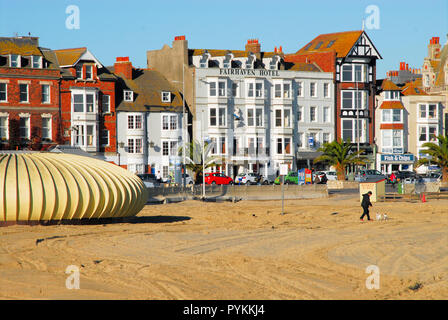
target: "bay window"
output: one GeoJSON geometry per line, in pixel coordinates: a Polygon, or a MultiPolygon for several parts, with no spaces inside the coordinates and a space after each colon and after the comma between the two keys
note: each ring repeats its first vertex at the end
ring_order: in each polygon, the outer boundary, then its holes
{"type": "Polygon", "coordinates": [[[400,100],[400,95],[399,91],[385,91],[385,100],[400,100]]]}
{"type": "Polygon", "coordinates": [[[283,109],[276,109],[275,112],[275,127],[291,128],[291,109],[287,108],[283,109]]]}
{"type": "Polygon", "coordinates": [[[226,125],[226,107],[211,107],[209,110],[209,125],[212,126],[225,127],[226,125]]]}
{"type": "Polygon", "coordinates": [[[367,82],[367,65],[363,64],[346,64],[342,65],[342,82],[367,82]]]}
{"type": "Polygon", "coordinates": [[[247,126],[252,127],[263,127],[263,108],[260,108],[250,107],[248,108],[247,109],[247,126]]]}
{"type": "Polygon", "coordinates": [[[385,123],[398,123],[402,122],[402,110],[400,109],[383,109],[382,112],[382,122],[385,123]]]}
{"type": "Polygon", "coordinates": [[[224,155],[227,153],[226,150],[226,137],[224,136],[214,136],[216,137],[211,137],[211,142],[213,145],[212,144],[211,154],[216,155],[224,155]]]}
{"type": "Polygon", "coordinates": [[[365,143],[367,140],[367,136],[366,120],[364,119],[350,119],[342,119],[342,138],[345,142],[349,140],[353,143],[357,142],[359,138],[359,143],[365,143]]]}
{"type": "Polygon", "coordinates": [[[277,149],[276,147],[277,154],[281,155],[291,155],[292,153],[291,142],[291,138],[289,137],[284,137],[282,138],[280,137],[276,139],[277,143],[277,149]]]}
{"type": "Polygon", "coordinates": [[[357,90],[359,91],[351,90],[345,90],[343,91],[342,92],[342,109],[366,109],[368,105],[368,96],[367,91],[363,90],[357,90]]]}
{"type": "Polygon", "coordinates": [[[382,152],[385,153],[403,153],[403,130],[382,130],[382,152]]]}

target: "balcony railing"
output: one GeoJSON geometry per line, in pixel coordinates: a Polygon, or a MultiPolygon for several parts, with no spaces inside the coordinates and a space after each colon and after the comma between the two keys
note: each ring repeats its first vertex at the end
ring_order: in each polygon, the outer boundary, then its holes
{"type": "Polygon", "coordinates": [[[246,157],[258,157],[269,156],[270,154],[270,148],[261,148],[252,147],[248,148],[240,148],[235,150],[234,149],[232,154],[233,156],[246,157]]]}

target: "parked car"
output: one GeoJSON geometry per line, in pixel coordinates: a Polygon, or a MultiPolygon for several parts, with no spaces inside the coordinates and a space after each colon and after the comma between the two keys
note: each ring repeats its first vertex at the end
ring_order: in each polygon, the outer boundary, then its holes
{"type": "MultiPolygon", "coordinates": [[[[298,172],[296,171],[290,171],[284,178],[284,184],[298,184],[298,172]]],[[[278,184],[277,185],[281,184],[281,175],[274,180],[274,184],[278,184]]]]}
{"type": "Polygon", "coordinates": [[[397,178],[397,182],[399,182],[407,178],[414,178],[418,175],[414,172],[412,171],[397,171],[395,174],[397,178]]]}
{"type": "Polygon", "coordinates": [[[403,183],[406,184],[421,184],[425,183],[424,179],[422,177],[415,175],[417,176],[411,177],[406,178],[400,181],[403,183]]]}
{"type": "Polygon", "coordinates": [[[375,181],[383,179],[387,179],[386,175],[383,174],[377,170],[360,170],[358,174],[355,177],[355,181],[367,181],[372,180],[370,181],[375,181]]]}
{"type": "Polygon", "coordinates": [[[188,175],[190,174],[182,174],[181,186],[182,184],[183,186],[183,180],[185,176],[186,184],[186,185],[190,185],[194,184],[193,178],[188,175]]]}
{"type": "Polygon", "coordinates": [[[327,178],[327,180],[337,180],[337,172],[335,171],[323,171],[325,174],[327,178]]]}
{"type": "Polygon", "coordinates": [[[151,188],[155,187],[160,185],[159,181],[158,183],[156,177],[154,174],[147,173],[143,173],[145,174],[137,174],[138,177],[142,180],[146,187],[151,188]]]}
{"type": "Polygon", "coordinates": [[[233,184],[234,182],[232,178],[225,175],[219,172],[216,172],[212,173],[205,173],[205,184],[220,184],[224,185],[233,184]]]}
{"type": "Polygon", "coordinates": [[[423,181],[426,182],[440,182],[442,178],[442,174],[437,172],[432,172],[427,175],[422,177],[423,181]]]}
{"type": "Polygon", "coordinates": [[[235,184],[258,184],[262,178],[258,173],[239,173],[235,179],[235,184]]]}

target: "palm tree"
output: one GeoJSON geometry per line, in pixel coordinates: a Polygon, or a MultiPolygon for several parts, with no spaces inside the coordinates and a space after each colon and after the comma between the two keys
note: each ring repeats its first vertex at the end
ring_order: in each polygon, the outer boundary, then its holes
{"type": "Polygon", "coordinates": [[[345,175],[346,167],[350,165],[365,165],[367,161],[366,157],[361,155],[363,152],[363,150],[359,151],[352,151],[353,145],[348,141],[338,140],[340,141],[335,140],[330,143],[325,143],[317,150],[324,153],[315,159],[313,163],[323,162],[333,166],[336,168],[338,180],[345,180],[345,175]]]}
{"type": "MultiPolygon", "coordinates": [[[[202,153],[204,148],[204,157],[205,169],[216,166],[216,162],[215,162],[218,158],[213,156],[209,156],[209,154],[214,145],[213,143],[205,142],[204,147],[199,141],[195,140],[186,144],[186,168],[190,170],[194,173],[194,181],[198,182],[199,177],[203,174],[203,157],[202,153]]],[[[183,147],[179,147],[179,155],[182,155],[182,151],[183,147]]]]}
{"type": "Polygon", "coordinates": [[[441,135],[437,136],[438,143],[431,142],[427,142],[422,145],[422,147],[427,148],[422,150],[421,149],[420,153],[425,154],[429,156],[429,158],[420,158],[417,162],[417,166],[425,165],[429,163],[435,164],[442,169],[442,182],[448,182],[448,137],[441,135]]]}

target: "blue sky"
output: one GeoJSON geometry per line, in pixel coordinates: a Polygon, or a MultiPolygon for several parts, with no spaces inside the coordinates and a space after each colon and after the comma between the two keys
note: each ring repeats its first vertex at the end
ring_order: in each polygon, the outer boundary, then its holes
{"type": "Polygon", "coordinates": [[[385,77],[385,71],[397,69],[400,61],[406,61],[410,67],[420,68],[427,50],[430,37],[439,36],[442,44],[446,43],[448,28],[448,0],[390,0],[386,1],[344,0],[337,1],[269,0],[248,1],[178,0],[129,0],[125,1],[107,0],[0,0],[0,36],[27,35],[29,31],[34,36],[40,37],[40,45],[54,49],[69,48],[86,46],[104,65],[112,65],[116,56],[129,56],[134,66],[146,67],[146,50],[160,49],[164,44],[170,45],[176,35],[186,35],[190,48],[231,49],[243,49],[248,38],[258,38],[264,51],[272,51],[274,47],[282,45],[284,52],[293,53],[319,34],[362,29],[362,19],[367,19],[370,14],[365,12],[368,5],[376,5],[379,10],[379,29],[365,29],[383,57],[378,63],[377,78],[385,77]],[[66,29],[66,7],[74,4],[80,9],[80,29],[66,29]]]}

